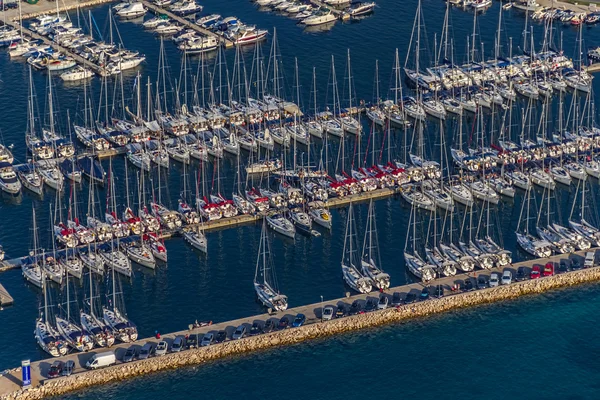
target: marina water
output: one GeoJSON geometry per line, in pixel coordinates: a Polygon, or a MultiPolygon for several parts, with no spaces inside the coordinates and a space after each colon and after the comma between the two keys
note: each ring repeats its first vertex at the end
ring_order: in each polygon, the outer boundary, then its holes
{"type": "MultiPolygon", "coordinates": [[[[230,398],[244,391],[255,397],[285,389],[297,388],[293,397],[337,398],[372,394],[433,397],[449,392],[468,398],[522,397],[518,389],[540,381],[551,364],[559,373],[555,389],[539,396],[545,398],[593,398],[599,389],[591,383],[598,367],[591,340],[595,331],[594,311],[600,303],[600,290],[591,287],[555,292],[539,297],[442,316],[426,321],[353,334],[200,367],[137,379],[124,385],[110,385],[85,394],[84,398],[141,398],[151,393],[178,396],[165,382],[174,383],[181,394],[202,387],[215,398],[230,398]],[[277,385],[265,385],[265,379],[272,378],[272,366],[277,365],[277,385]],[[394,385],[374,383],[393,372],[394,385]],[[501,385],[491,376],[512,376],[501,385]],[[347,360],[373,360],[364,366],[347,360]],[[523,366],[524,354],[530,358],[523,366]]],[[[208,257],[192,251],[181,239],[168,240],[169,262],[152,271],[135,265],[132,282],[122,282],[128,316],[138,325],[142,337],[182,329],[195,320],[221,321],[261,313],[252,285],[261,226],[249,226],[208,233],[208,257]]],[[[260,11],[248,0],[205,0],[205,13],[235,15],[245,22],[276,31],[285,73],[285,94],[294,100],[294,56],[298,60],[303,109],[309,109],[312,67],[316,67],[320,108],[331,102],[330,73],[331,55],[335,60],[341,98],[347,93],[345,74],[346,52],[350,49],[356,98],[373,101],[375,60],[379,60],[380,92],[384,98],[393,82],[394,51],[397,47],[403,64],[408,48],[417,1],[379,0],[376,14],[357,23],[335,25],[330,32],[304,32],[291,19],[260,11]]],[[[293,306],[341,297],[346,291],[340,270],[346,210],[333,210],[333,230],[316,239],[297,235],[295,242],[278,236],[272,241],[279,285],[293,306]]],[[[36,345],[32,334],[41,299],[39,291],[24,282],[19,270],[2,273],[2,283],[14,297],[16,305],[0,312],[0,325],[10,345],[0,346],[0,369],[15,367],[25,358],[46,358],[36,345]]],[[[47,189],[42,200],[27,194],[0,202],[0,241],[9,257],[26,255],[31,245],[31,205],[37,209],[40,240],[50,249],[50,203],[56,203],[55,194],[47,189]]],[[[6,52],[0,52],[1,133],[5,145],[13,144],[16,161],[26,162],[24,138],[27,122],[28,67],[24,61],[10,61],[6,52]]],[[[383,269],[391,275],[394,286],[411,280],[402,259],[410,208],[398,198],[376,202],[378,235],[383,269]]],[[[141,70],[144,82],[149,76],[154,83],[158,76],[159,41],[135,22],[117,23],[125,46],[148,56],[141,70]]],[[[57,84],[54,89],[63,134],[67,132],[67,109],[73,121],[80,119],[84,101],[82,85],[57,84]]],[[[502,201],[494,210],[494,225],[501,230],[504,246],[516,252],[515,233],[523,194],[510,201],[502,201]]],[[[473,13],[455,9],[451,11],[451,30],[457,62],[466,61],[466,38],[473,30],[473,13]]],[[[446,5],[438,0],[424,1],[425,37],[432,55],[435,34],[439,39],[446,5]]],[[[234,189],[235,159],[225,157],[217,175],[211,162],[206,166],[205,187],[219,185],[226,196],[234,189]]],[[[478,18],[477,36],[488,56],[492,52],[500,4],[496,3],[478,18]]],[[[504,13],[503,38],[506,47],[512,36],[514,54],[523,42],[524,14],[513,10],[504,13]]],[[[182,166],[172,162],[167,184],[161,182],[163,202],[175,204],[182,187],[182,166]]],[[[566,55],[576,59],[576,29],[558,25],[556,39],[561,35],[566,55]]],[[[44,116],[47,79],[46,73],[32,73],[40,118],[44,116]]],[[[164,43],[172,83],[179,77],[181,55],[169,40],[164,43]]],[[[119,205],[124,204],[125,181],[123,157],[113,160],[119,205]]],[[[562,219],[569,215],[575,187],[556,191],[562,219]]],[[[105,38],[108,34],[108,5],[92,9],[94,17],[105,38]]],[[[600,44],[600,29],[584,28],[584,47],[600,44]]],[[[126,96],[130,108],[135,71],[123,76],[126,96]]],[[[394,156],[401,155],[402,132],[395,132],[392,139],[394,156]]],[[[357,207],[356,225],[363,230],[366,222],[366,206],[357,207]]],[[[82,210],[86,210],[87,186],[85,182],[77,191],[82,210]]],[[[537,47],[542,42],[542,25],[533,23],[537,47]]],[[[91,81],[96,108],[101,79],[91,81]]],[[[252,65],[252,46],[244,52],[245,64],[252,65]]],[[[102,210],[106,192],[100,191],[96,212],[102,210]]],[[[135,186],[135,169],[129,168],[130,187],[135,186]]],[[[190,183],[199,165],[194,163],[188,172],[190,183]]],[[[231,72],[234,50],[226,52],[231,72]]],[[[190,60],[190,69],[196,70],[199,58],[190,60]]],[[[298,158],[306,160],[306,149],[299,149],[298,158]]],[[[268,58],[270,41],[263,46],[263,54],[268,58]]],[[[66,205],[70,189],[66,188],[62,202],[66,205]]]]}

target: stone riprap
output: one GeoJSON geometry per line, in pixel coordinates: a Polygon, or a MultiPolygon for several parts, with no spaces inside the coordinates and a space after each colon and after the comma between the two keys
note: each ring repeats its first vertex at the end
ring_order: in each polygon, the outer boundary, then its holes
{"type": "MultiPolygon", "coordinates": [[[[410,319],[478,305],[516,298],[525,295],[539,293],[554,289],[600,280],[600,268],[596,267],[538,279],[519,282],[509,285],[458,294],[388,309],[350,316],[325,322],[317,322],[303,326],[237,340],[227,341],[221,344],[198,348],[118,365],[103,369],[83,372],[67,377],[44,381],[36,387],[25,390],[19,390],[1,396],[0,400],[39,399],[49,396],[56,396],[72,391],[160,371],[204,363],[225,357],[273,348],[279,346],[299,343],[304,341],[410,319]]],[[[15,369],[12,373],[18,376],[19,370],[15,369]]]]}

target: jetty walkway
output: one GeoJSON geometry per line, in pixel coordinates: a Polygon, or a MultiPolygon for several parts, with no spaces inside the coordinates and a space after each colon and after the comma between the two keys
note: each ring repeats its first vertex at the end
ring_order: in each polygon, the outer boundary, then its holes
{"type": "MultiPolygon", "coordinates": [[[[488,276],[492,272],[502,272],[496,269],[440,279],[434,284],[445,286],[446,296],[382,309],[339,318],[322,322],[322,309],[327,306],[344,307],[346,312],[354,301],[358,301],[363,310],[367,299],[378,300],[380,296],[387,296],[391,299],[393,293],[398,292],[403,300],[408,293],[421,294],[423,283],[414,283],[392,288],[383,293],[376,292],[333,299],[293,308],[281,312],[258,315],[200,327],[189,326],[186,330],[161,335],[161,339],[171,344],[175,337],[196,334],[201,336],[209,332],[225,331],[228,339],[223,343],[133,362],[124,364],[120,361],[114,366],[102,370],[88,371],[83,367],[92,354],[108,350],[96,349],[89,353],[75,353],[62,357],[31,362],[32,389],[26,392],[20,391],[20,368],[15,368],[0,376],[0,399],[41,398],[45,396],[61,394],[73,390],[135,376],[144,375],[155,371],[202,363],[227,356],[261,350],[354,330],[425,316],[469,306],[516,298],[523,295],[538,293],[552,289],[600,280],[600,269],[596,266],[586,269],[566,272],[548,277],[523,281],[497,287],[467,291],[449,291],[456,284],[464,285],[465,280],[469,279],[475,284],[478,275],[488,276]],[[269,319],[276,323],[285,316],[291,323],[299,312],[306,316],[306,323],[300,328],[284,329],[232,341],[231,336],[236,327],[244,324],[249,331],[251,323],[262,325],[269,319]],[[73,376],[50,380],[46,378],[50,365],[57,360],[63,361],[72,360],[76,363],[73,376]]],[[[519,263],[504,268],[515,272],[520,267],[530,268],[537,264],[555,263],[557,272],[559,261],[568,258],[583,258],[584,251],[569,256],[565,255],[519,263]]],[[[117,344],[112,349],[119,361],[129,344],[117,344]]],[[[138,348],[147,342],[158,343],[158,338],[139,339],[134,345],[138,348]]]]}
{"type": "Polygon", "coordinates": [[[222,36],[218,35],[211,31],[189,20],[177,15],[166,9],[159,7],[154,4],[150,2],[145,0],[141,0],[145,7],[152,11],[156,14],[162,14],[166,15],[171,19],[177,22],[186,28],[191,29],[203,35],[208,36],[212,36],[224,44],[226,48],[230,48],[234,46],[234,43],[230,40],[222,36]]]}
{"type": "MultiPolygon", "coordinates": [[[[268,213],[240,215],[233,217],[204,222],[197,224],[191,224],[175,230],[162,230],[160,238],[165,239],[180,236],[184,229],[194,229],[199,228],[206,232],[236,227],[249,224],[255,224],[263,218],[271,213],[277,212],[271,209],[268,213]]],[[[401,189],[396,189],[384,188],[369,192],[362,192],[357,194],[329,199],[324,205],[329,208],[335,208],[347,206],[351,203],[356,203],[365,202],[371,200],[378,200],[396,195],[401,189]]],[[[0,262],[0,273],[8,270],[21,268],[23,260],[29,256],[24,256],[10,259],[0,262]]],[[[95,247],[104,243],[95,243],[95,247]]],[[[87,246],[82,246],[82,248],[87,248],[87,246]]]]}

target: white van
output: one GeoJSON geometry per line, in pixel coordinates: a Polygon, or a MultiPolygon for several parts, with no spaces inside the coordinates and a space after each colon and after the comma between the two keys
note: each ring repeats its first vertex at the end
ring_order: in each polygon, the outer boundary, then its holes
{"type": "Polygon", "coordinates": [[[595,252],[587,252],[586,255],[584,263],[584,268],[591,268],[594,266],[595,260],[595,252]]]}
{"type": "Polygon", "coordinates": [[[86,363],[86,368],[90,369],[94,369],[101,368],[116,364],[116,358],[114,352],[110,351],[108,352],[98,353],[93,355],[86,363]]]}

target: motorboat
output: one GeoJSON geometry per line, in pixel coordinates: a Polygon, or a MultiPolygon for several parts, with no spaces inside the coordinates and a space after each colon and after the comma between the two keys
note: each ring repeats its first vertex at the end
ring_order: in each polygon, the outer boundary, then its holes
{"type": "Polygon", "coordinates": [[[134,19],[142,16],[146,14],[147,10],[144,6],[142,2],[133,2],[115,12],[120,18],[130,19],[134,19]]]}
{"type": "Polygon", "coordinates": [[[11,195],[16,195],[20,193],[22,185],[18,178],[15,172],[11,163],[7,162],[0,162],[0,189],[4,192],[11,195]]]}
{"type": "Polygon", "coordinates": [[[95,73],[91,69],[80,66],[76,66],[72,70],[62,73],[59,77],[64,81],[71,82],[84,80],[93,77],[95,73]]]}
{"type": "Polygon", "coordinates": [[[331,10],[325,9],[321,9],[309,17],[301,20],[300,22],[306,26],[315,26],[320,25],[327,24],[338,19],[331,10]]]}
{"type": "Polygon", "coordinates": [[[373,12],[376,6],[376,2],[366,2],[364,3],[356,3],[346,11],[350,16],[352,18],[356,18],[373,12]]]}

